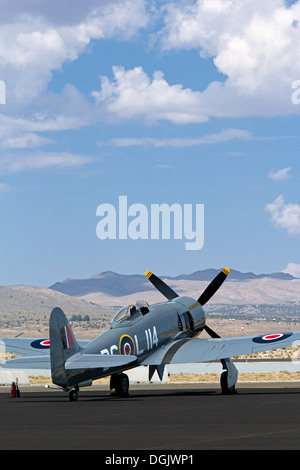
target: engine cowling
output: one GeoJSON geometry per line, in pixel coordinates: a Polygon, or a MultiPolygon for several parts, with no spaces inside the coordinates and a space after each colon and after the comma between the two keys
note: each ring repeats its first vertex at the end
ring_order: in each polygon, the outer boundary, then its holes
{"type": "Polygon", "coordinates": [[[202,331],[205,325],[205,316],[204,311],[202,307],[199,302],[192,298],[188,297],[179,297],[174,300],[179,304],[178,313],[179,330],[183,331],[187,330],[191,337],[195,336],[202,331]]]}

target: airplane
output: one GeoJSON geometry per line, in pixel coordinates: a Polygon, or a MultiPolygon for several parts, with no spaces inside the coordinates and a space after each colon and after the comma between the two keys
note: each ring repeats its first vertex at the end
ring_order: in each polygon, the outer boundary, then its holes
{"type": "Polygon", "coordinates": [[[172,364],[199,363],[220,360],[223,368],[220,378],[221,394],[232,394],[237,393],[235,386],[238,378],[238,371],[231,358],[236,356],[291,346],[296,341],[300,341],[300,332],[291,332],[222,338],[206,324],[205,315],[203,308],[224,282],[230,272],[229,268],[223,268],[197,299],[179,295],[161,279],[148,270],[145,274],[154,287],[168,300],[150,305],[145,301],[138,301],[134,304],[121,308],[112,319],[109,329],[92,340],[76,340],[70,324],[64,312],[57,306],[52,310],[49,322],[49,339],[27,338],[3,338],[0,342],[0,349],[23,356],[0,363],[0,369],[50,369],[53,384],[68,393],[70,401],[77,401],[80,388],[91,385],[92,381],[110,375],[110,390],[114,390],[117,396],[126,397],[129,393],[129,378],[124,372],[138,366],[149,366],[149,382],[156,370],[162,381],[165,365],[172,364]],[[207,331],[209,338],[198,337],[202,331],[207,331]]]}

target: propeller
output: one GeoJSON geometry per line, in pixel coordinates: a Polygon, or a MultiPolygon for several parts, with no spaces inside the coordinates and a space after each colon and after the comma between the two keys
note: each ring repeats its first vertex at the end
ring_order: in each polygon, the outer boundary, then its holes
{"type": "MultiPolygon", "coordinates": [[[[224,268],[211,282],[205,290],[198,299],[198,301],[201,306],[205,305],[221,286],[230,272],[229,268],[224,268]]],[[[167,284],[150,271],[146,271],[145,274],[146,276],[154,286],[159,291],[169,300],[171,300],[179,296],[178,294],[171,289],[167,284]]]]}
{"type": "MultiPolygon", "coordinates": [[[[197,300],[201,306],[206,304],[221,286],[227,277],[230,271],[230,268],[224,268],[211,282],[197,300]]],[[[145,275],[150,281],[169,301],[179,296],[177,295],[166,283],[149,271],[146,271],[145,275]]],[[[225,359],[220,359],[224,372],[221,376],[221,384],[223,393],[229,393],[230,389],[234,390],[234,386],[229,388],[227,378],[229,373],[237,373],[237,370],[229,358],[225,359]]],[[[204,329],[211,338],[221,338],[218,334],[207,325],[205,323],[204,329]]],[[[155,371],[155,366],[150,366],[149,373],[149,381],[155,371]]],[[[157,370],[161,378],[164,369],[159,370],[157,365],[157,370]]]]}

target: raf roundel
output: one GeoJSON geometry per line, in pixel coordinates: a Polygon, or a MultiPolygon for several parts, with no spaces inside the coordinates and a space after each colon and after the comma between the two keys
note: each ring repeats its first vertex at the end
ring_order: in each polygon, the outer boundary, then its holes
{"type": "Polygon", "coordinates": [[[135,344],[132,338],[128,335],[124,335],[120,338],[119,347],[119,352],[120,354],[129,355],[135,355],[135,344]]]}
{"type": "Polygon", "coordinates": [[[50,347],[50,340],[48,339],[40,339],[36,340],[31,343],[31,347],[32,347],[36,349],[49,349],[50,347]]]}
{"type": "Polygon", "coordinates": [[[268,341],[279,339],[284,335],[282,334],[269,334],[271,335],[266,335],[262,337],[263,340],[268,341]]]}
{"type": "Polygon", "coordinates": [[[281,341],[291,336],[293,334],[291,333],[277,333],[273,334],[269,334],[253,338],[253,342],[258,343],[271,343],[281,341]]]}

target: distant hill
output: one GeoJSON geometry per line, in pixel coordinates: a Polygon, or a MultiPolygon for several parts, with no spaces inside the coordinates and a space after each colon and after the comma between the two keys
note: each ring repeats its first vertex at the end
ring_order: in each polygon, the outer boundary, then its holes
{"type": "Polygon", "coordinates": [[[67,279],[64,281],[55,283],[48,288],[73,296],[81,297],[88,294],[100,292],[117,297],[134,293],[143,290],[151,290],[150,284],[146,277],[141,275],[125,275],[119,274],[109,271],[84,279],[67,279]]]}
{"type": "Polygon", "coordinates": [[[20,333],[26,336],[39,336],[47,338],[49,334],[49,319],[51,311],[54,307],[58,307],[62,308],[69,319],[74,315],[88,316],[90,321],[75,322],[76,336],[79,338],[90,338],[95,336],[108,327],[109,322],[116,309],[108,306],[102,306],[96,303],[87,301],[81,298],[64,294],[51,289],[35,286],[23,285],[13,286],[0,286],[0,337],[15,336],[20,333]]]}
{"type": "MultiPolygon", "coordinates": [[[[132,297],[146,300],[150,302],[162,300],[162,296],[155,289],[145,276],[136,274],[126,275],[108,271],[83,279],[68,279],[54,284],[48,288],[71,296],[80,297],[104,305],[119,305],[132,302],[132,297]]],[[[235,270],[231,270],[227,280],[212,300],[229,303],[249,303],[252,297],[254,303],[276,303],[281,301],[300,300],[300,281],[289,274],[280,272],[269,274],[242,273],[235,270]],[[296,293],[293,291],[297,285],[296,293]],[[250,292],[254,288],[253,294],[250,292]],[[289,288],[284,287],[288,284],[289,288]]],[[[197,298],[213,278],[219,273],[221,269],[207,269],[189,274],[182,274],[176,277],[166,276],[160,276],[180,295],[190,295],[197,298]]]]}
{"type": "Polygon", "coordinates": [[[100,316],[105,311],[102,306],[88,302],[76,296],[72,296],[42,287],[26,285],[19,285],[15,286],[0,286],[0,320],[6,315],[36,315],[41,316],[45,315],[48,317],[52,309],[57,306],[66,311],[68,315],[77,314],[96,316],[100,316]]]}
{"type": "MultiPolygon", "coordinates": [[[[257,275],[251,272],[243,273],[233,269],[231,269],[228,277],[228,281],[244,281],[258,279],[269,278],[273,279],[290,280],[295,279],[293,276],[287,273],[280,272],[268,274],[259,274],[257,275]]],[[[188,280],[209,281],[213,279],[220,271],[222,269],[205,269],[207,270],[197,271],[191,274],[182,274],[178,276],[173,278],[169,277],[168,279],[179,280],[188,280]]]]}

